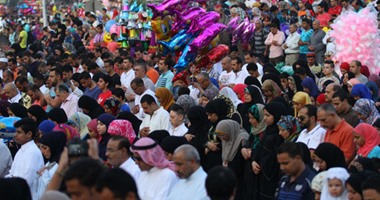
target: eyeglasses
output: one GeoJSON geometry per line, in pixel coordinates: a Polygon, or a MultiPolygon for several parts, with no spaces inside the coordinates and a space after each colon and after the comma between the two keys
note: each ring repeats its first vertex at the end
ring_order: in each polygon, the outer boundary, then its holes
{"type": "Polygon", "coordinates": [[[300,122],[304,121],[306,117],[302,116],[298,116],[298,118],[300,122]]]}

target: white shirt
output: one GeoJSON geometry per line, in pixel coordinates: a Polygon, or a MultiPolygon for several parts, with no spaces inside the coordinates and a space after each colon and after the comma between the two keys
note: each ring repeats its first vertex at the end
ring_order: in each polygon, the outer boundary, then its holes
{"type": "MultiPolygon", "coordinates": [[[[259,63],[254,63],[257,65],[258,71],[260,75],[258,78],[258,79],[261,83],[261,79],[264,73],[263,72],[263,66],[259,63]]],[[[247,63],[243,65],[242,70],[243,70],[247,71],[248,75],[249,73],[247,69],[247,67],[248,63],[247,63]]]]}
{"type": "Polygon", "coordinates": [[[239,72],[235,74],[235,78],[233,82],[235,84],[244,84],[245,79],[249,76],[249,72],[248,74],[247,70],[240,70],[239,72]]]}
{"type": "Polygon", "coordinates": [[[175,185],[171,191],[167,199],[168,200],[179,200],[177,199],[186,200],[208,200],[207,192],[205,186],[205,180],[206,182],[207,175],[202,168],[203,167],[199,167],[198,170],[197,170],[186,179],[180,179],[175,185]]]}
{"type": "Polygon", "coordinates": [[[8,100],[8,102],[13,103],[19,103],[22,97],[20,93],[17,94],[17,95],[12,98],[8,100]]]}
{"type": "Polygon", "coordinates": [[[128,173],[133,177],[135,181],[137,180],[141,172],[140,168],[137,165],[134,160],[130,157],[131,158],[128,158],[125,162],[120,165],[120,168],[127,172],[128,173]]]}
{"type": "Polygon", "coordinates": [[[169,134],[172,136],[181,136],[181,137],[185,135],[188,131],[188,129],[183,122],[182,124],[177,127],[174,128],[173,126],[170,127],[169,134]]]}
{"type": "Polygon", "coordinates": [[[78,96],[73,93],[71,93],[64,102],[63,101],[60,107],[61,108],[65,111],[66,115],[69,117],[77,112],[81,111],[81,110],[78,105],[78,100],[79,100],[78,96]]]}
{"type": "Polygon", "coordinates": [[[146,91],[141,95],[136,95],[135,97],[134,106],[139,105],[139,112],[134,115],[141,120],[143,120],[144,119],[146,115],[143,110],[144,109],[140,106],[141,102],[140,104],[141,97],[147,94],[148,94],[155,98],[155,101],[158,102],[155,96],[155,94],[152,90],[148,89],[146,89],[146,91]]]}
{"type": "Polygon", "coordinates": [[[130,88],[130,84],[131,82],[135,77],[135,73],[133,69],[131,69],[127,72],[123,72],[120,78],[120,81],[123,87],[130,88]]]}
{"type": "Polygon", "coordinates": [[[295,33],[290,34],[285,41],[285,44],[289,47],[285,49],[285,54],[292,54],[299,53],[299,47],[298,43],[300,39],[300,36],[298,32],[293,32],[295,33]]]}
{"type": "Polygon", "coordinates": [[[12,156],[9,149],[4,143],[3,141],[0,141],[0,178],[4,178],[9,172],[10,169],[12,165],[12,156]]]}
{"type": "Polygon", "coordinates": [[[148,115],[146,115],[142,122],[140,126],[140,130],[145,127],[149,127],[150,131],[151,132],[157,130],[168,130],[170,126],[170,122],[169,119],[170,117],[168,112],[161,106],[160,108],[155,111],[154,112],[152,116],[148,115]]]}
{"type": "Polygon", "coordinates": [[[142,200],[162,200],[166,199],[170,191],[176,183],[178,179],[175,173],[171,170],[167,168],[161,169],[154,167],[148,171],[142,171],[136,183],[139,195],[142,200]]]}
{"type": "Polygon", "coordinates": [[[22,145],[18,152],[16,154],[10,172],[6,177],[18,177],[22,178],[26,180],[28,184],[32,194],[33,200],[37,200],[37,195],[36,197],[38,186],[37,182],[38,178],[37,172],[44,166],[44,162],[42,154],[40,150],[34,142],[33,140],[32,140],[22,145]]]}
{"type": "Polygon", "coordinates": [[[219,82],[224,86],[226,86],[234,82],[234,81],[236,77],[235,73],[233,71],[229,72],[228,72],[224,70],[224,72],[223,70],[219,77],[219,82]]]}
{"type": "Polygon", "coordinates": [[[309,149],[315,150],[318,146],[320,143],[324,142],[324,139],[326,132],[327,131],[318,124],[309,132],[307,132],[307,129],[304,129],[300,134],[296,142],[301,142],[307,145],[309,149]]]}
{"type": "Polygon", "coordinates": [[[42,94],[46,95],[49,94],[50,90],[43,84],[39,89],[42,93],[42,94]]]}

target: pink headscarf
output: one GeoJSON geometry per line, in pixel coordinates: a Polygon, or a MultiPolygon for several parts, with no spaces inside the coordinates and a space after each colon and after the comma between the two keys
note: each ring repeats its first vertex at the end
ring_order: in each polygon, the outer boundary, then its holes
{"type": "Polygon", "coordinates": [[[111,135],[119,135],[128,139],[131,145],[132,144],[133,144],[135,140],[136,136],[135,132],[131,123],[127,120],[117,119],[119,120],[113,120],[110,124],[108,128],[108,133],[111,135]]]}
{"type": "Polygon", "coordinates": [[[89,132],[90,130],[96,133],[97,135],[97,139],[99,143],[101,139],[101,136],[98,132],[97,128],[98,122],[96,118],[94,119],[92,119],[87,125],[89,132]]]}
{"type": "Polygon", "coordinates": [[[353,86],[357,84],[360,84],[361,82],[356,78],[352,78],[348,81],[348,85],[349,83],[352,87],[353,86]]]}
{"type": "Polygon", "coordinates": [[[240,100],[244,103],[245,101],[244,95],[244,91],[247,86],[246,84],[237,84],[233,87],[233,91],[236,93],[240,100]]]}
{"type": "Polygon", "coordinates": [[[374,148],[380,144],[380,136],[375,128],[370,125],[370,124],[365,123],[361,123],[354,128],[354,132],[362,136],[363,136],[365,141],[363,146],[359,147],[357,154],[363,156],[363,157],[367,157],[368,155],[373,149],[374,148]]]}
{"type": "Polygon", "coordinates": [[[69,141],[75,137],[80,137],[80,135],[76,129],[72,128],[72,127],[65,124],[57,124],[53,129],[53,131],[60,131],[64,133],[67,137],[67,141],[69,141]]]}
{"type": "Polygon", "coordinates": [[[142,159],[145,163],[150,165],[161,169],[168,168],[174,171],[175,171],[175,165],[168,160],[167,159],[164,152],[157,142],[156,142],[152,139],[148,137],[143,137],[135,142],[131,147],[131,151],[134,153],[138,153],[141,157],[142,159]]]}

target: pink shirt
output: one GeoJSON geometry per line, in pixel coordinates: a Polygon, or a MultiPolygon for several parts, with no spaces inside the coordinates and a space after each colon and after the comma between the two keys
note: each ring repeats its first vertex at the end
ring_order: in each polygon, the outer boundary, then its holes
{"type": "Polygon", "coordinates": [[[285,39],[285,34],[281,31],[278,30],[276,34],[274,36],[272,32],[269,33],[267,38],[265,41],[265,45],[270,45],[270,49],[269,58],[276,58],[282,56],[283,56],[283,51],[282,44],[284,43],[285,39]],[[272,44],[273,41],[277,41],[277,45],[272,44]]]}

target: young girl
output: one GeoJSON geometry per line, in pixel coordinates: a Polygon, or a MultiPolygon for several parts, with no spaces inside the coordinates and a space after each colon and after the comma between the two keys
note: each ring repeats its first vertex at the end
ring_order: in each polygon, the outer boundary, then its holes
{"type": "Polygon", "coordinates": [[[326,200],[344,200],[348,199],[348,193],[346,187],[345,189],[345,184],[346,180],[350,177],[346,169],[344,168],[338,167],[334,167],[336,168],[331,168],[327,171],[327,175],[325,179],[324,178],[324,182],[321,195],[321,199],[326,200]]]}

